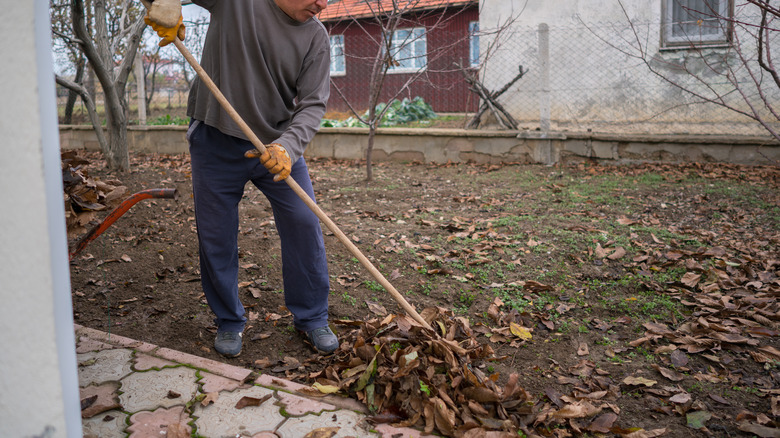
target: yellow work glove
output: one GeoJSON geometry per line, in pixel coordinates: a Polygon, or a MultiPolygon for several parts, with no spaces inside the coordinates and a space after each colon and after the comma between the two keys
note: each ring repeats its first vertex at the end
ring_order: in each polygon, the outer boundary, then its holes
{"type": "Polygon", "coordinates": [[[259,158],[260,162],[272,173],[275,174],[274,181],[280,181],[286,179],[290,174],[292,165],[290,156],[284,147],[276,142],[265,146],[265,151],[261,155],[257,149],[245,152],[245,156],[249,158],[259,158]]]}
{"type": "Polygon", "coordinates": [[[172,43],[177,37],[183,41],[185,37],[185,28],[181,11],[181,4],[180,0],[155,0],[152,4],[144,0],[143,2],[147,9],[147,13],[144,18],[145,23],[153,28],[153,29],[162,39],[159,44],[161,47],[172,43]]]}

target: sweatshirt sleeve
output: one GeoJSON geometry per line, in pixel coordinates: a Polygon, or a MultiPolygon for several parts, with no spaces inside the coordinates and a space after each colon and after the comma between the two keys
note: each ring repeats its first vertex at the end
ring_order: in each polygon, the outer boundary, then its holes
{"type": "Polygon", "coordinates": [[[274,141],[285,147],[294,163],[304,154],[305,149],[319,130],[321,120],[325,113],[330,90],[329,72],[330,66],[330,51],[328,39],[324,35],[324,44],[320,44],[313,48],[311,56],[304,60],[301,72],[297,81],[297,96],[295,106],[290,124],[280,137],[274,141]]]}

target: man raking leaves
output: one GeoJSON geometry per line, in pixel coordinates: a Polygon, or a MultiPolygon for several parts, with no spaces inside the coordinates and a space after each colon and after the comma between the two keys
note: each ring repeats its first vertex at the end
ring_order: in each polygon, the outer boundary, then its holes
{"type": "Polygon", "coordinates": [[[318,219],[322,220],[414,319],[427,328],[427,323],[316,205],[303,152],[319,128],[329,93],[329,40],[325,28],[314,16],[327,6],[326,0],[194,0],[195,4],[210,10],[211,20],[200,66],[181,43],[185,35],[179,0],[144,1],[149,10],[145,19],[162,38],[161,45],[174,43],[199,74],[190,91],[187,114],[192,118],[187,134],[190,145],[195,212],[200,248],[201,284],[217,325],[215,348],[222,355],[234,357],[240,354],[246,317],[238,295],[238,205],[248,180],[263,192],[271,204],[282,245],[282,263],[286,306],[294,316],[294,325],[320,353],[331,353],[338,348],[338,339],[328,326],[328,303],[329,283],[323,239],[318,219]],[[260,162],[248,161],[244,157],[258,157],[260,162]]]}

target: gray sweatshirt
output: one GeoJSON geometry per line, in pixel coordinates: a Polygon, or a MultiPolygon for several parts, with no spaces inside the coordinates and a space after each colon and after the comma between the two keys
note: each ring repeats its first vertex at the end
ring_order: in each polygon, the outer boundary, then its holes
{"type": "MultiPolygon", "coordinates": [[[[289,152],[293,163],[302,156],[306,147],[318,130],[320,121],[324,114],[329,93],[329,38],[326,30],[316,17],[301,23],[289,17],[271,0],[192,0],[210,12],[211,19],[204,46],[201,65],[242,118],[264,144],[279,143],[289,152]]],[[[188,101],[187,115],[232,136],[247,139],[203,83],[197,78],[192,85],[188,101]]]]}

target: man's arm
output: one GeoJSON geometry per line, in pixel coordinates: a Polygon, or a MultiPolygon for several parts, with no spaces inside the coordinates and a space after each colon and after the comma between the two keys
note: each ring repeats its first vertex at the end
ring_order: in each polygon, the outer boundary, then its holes
{"type": "Polygon", "coordinates": [[[292,117],[291,123],[282,135],[272,143],[282,144],[290,155],[294,164],[303,154],[305,149],[319,129],[321,120],[325,113],[330,90],[329,72],[330,66],[330,51],[326,40],[325,44],[305,63],[298,81],[298,91],[297,102],[292,117]]]}

